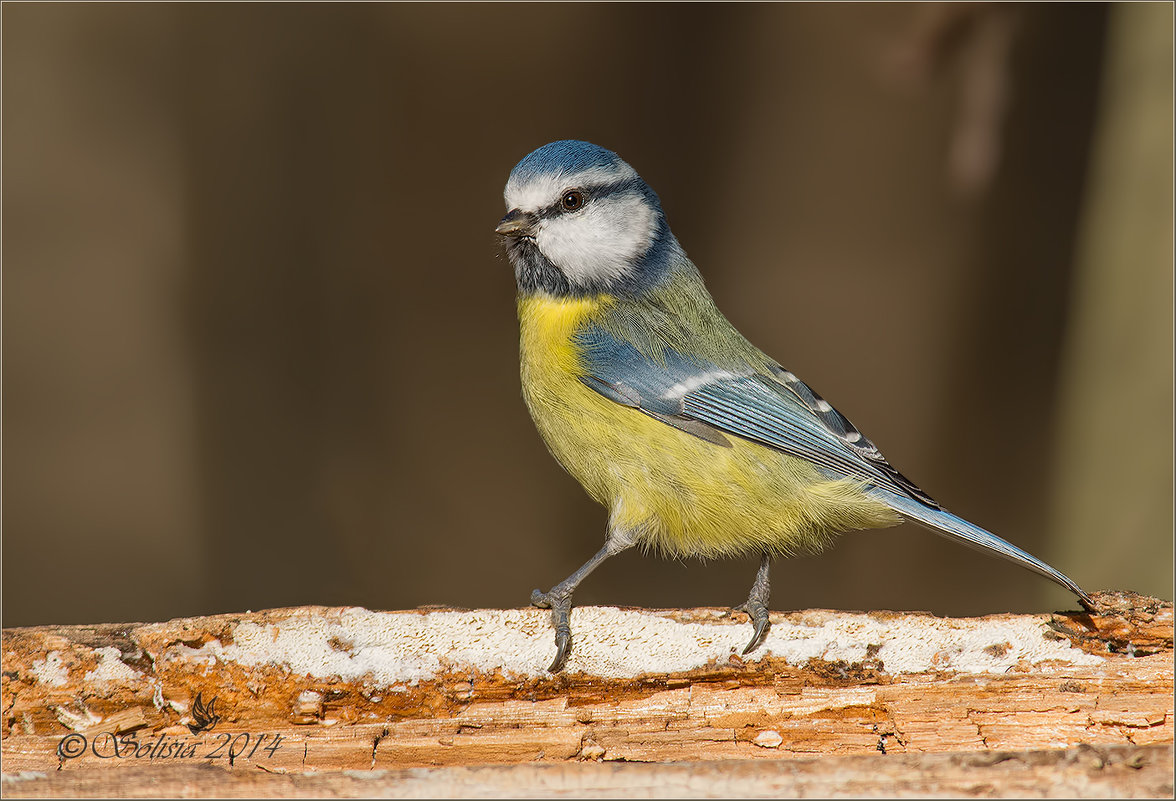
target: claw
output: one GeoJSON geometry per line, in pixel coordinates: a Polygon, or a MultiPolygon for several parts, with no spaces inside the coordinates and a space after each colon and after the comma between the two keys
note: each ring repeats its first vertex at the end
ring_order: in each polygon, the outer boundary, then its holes
{"type": "Polygon", "coordinates": [[[734,610],[747,612],[754,626],[753,637],[742,653],[746,655],[760,646],[764,640],[770,628],[768,606],[770,595],[769,570],[771,557],[765,553],[761,559],[760,567],[747,600],[734,610]]]}
{"type": "Polygon", "coordinates": [[[556,647],[556,654],[553,661],[548,669],[549,673],[557,673],[563,670],[571,651],[571,643],[572,645],[570,626],[565,624],[561,626],[557,625],[555,637],[556,647]]]}
{"type": "Polygon", "coordinates": [[[767,610],[760,606],[754,613],[749,610],[749,615],[751,615],[754,626],[753,636],[751,640],[742,652],[745,655],[756,649],[764,640],[770,628],[770,623],[767,610]]]}
{"type": "Polygon", "coordinates": [[[571,652],[572,642],[570,623],[571,596],[556,592],[557,588],[550,592],[544,593],[537,589],[532,592],[531,599],[531,605],[541,608],[550,608],[552,621],[555,631],[556,656],[548,670],[551,674],[560,672],[565,666],[571,652]]]}

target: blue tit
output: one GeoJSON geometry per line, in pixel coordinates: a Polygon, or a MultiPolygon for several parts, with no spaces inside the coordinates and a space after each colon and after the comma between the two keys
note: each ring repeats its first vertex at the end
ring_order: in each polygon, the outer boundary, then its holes
{"type": "Polygon", "coordinates": [[[551,672],[562,670],[571,651],[571,595],[584,578],[609,557],[636,545],[672,556],[726,557],[751,552],[762,557],[744,609],[755,627],[744,654],[757,648],[768,632],[769,568],[772,557],[822,550],[841,531],[892,526],[907,518],[962,544],[1008,559],[1065,586],[1089,608],[1092,598],[1064,574],[1004,540],[952,514],[894,468],[855,426],[806,384],[746,340],[717,309],[699,273],[670,230],[657,195],[630,166],[611,151],[584,141],[551,142],[526,156],[512,170],[504,192],[507,213],[497,226],[517,278],[522,391],[533,420],[553,456],[609,513],[605,545],[577,571],[545,593],[534,590],[530,603],[551,610],[557,648],[551,672]]]}

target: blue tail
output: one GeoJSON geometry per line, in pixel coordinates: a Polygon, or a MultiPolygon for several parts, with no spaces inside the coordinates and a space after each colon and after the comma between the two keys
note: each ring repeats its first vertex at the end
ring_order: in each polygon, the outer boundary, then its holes
{"type": "Polygon", "coordinates": [[[987,531],[944,510],[931,508],[915,499],[884,490],[876,489],[869,492],[900,513],[941,535],[977,550],[994,554],[1048,578],[1075,594],[1086,609],[1094,610],[1094,603],[1090,596],[1072,580],[1047,564],[987,531]]]}

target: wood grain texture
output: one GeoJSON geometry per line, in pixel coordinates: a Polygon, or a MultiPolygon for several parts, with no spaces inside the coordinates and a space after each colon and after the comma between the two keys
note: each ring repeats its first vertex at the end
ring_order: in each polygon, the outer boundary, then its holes
{"type": "MultiPolygon", "coordinates": [[[[45,773],[5,783],[5,795],[130,793],[130,788],[196,782],[198,795],[394,794],[413,775],[422,794],[474,794],[473,787],[499,787],[501,795],[518,795],[531,781],[547,795],[594,788],[606,792],[688,794],[698,776],[710,775],[720,794],[786,794],[779,782],[796,781],[797,792],[836,794],[815,769],[780,767],[803,759],[869,758],[866,763],[842,762],[849,795],[882,769],[909,772],[911,794],[927,790],[916,778],[938,764],[947,789],[983,764],[963,757],[1017,751],[1016,763],[1073,776],[1050,786],[1074,788],[1068,794],[1107,795],[1098,773],[1079,768],[1089,751],[1107,766],[1157,759],[1156,766],[1130,793],[1171,783],[1170,747],[1173,737],[1172,604],[1138,596],[1102,593],[1099,614],[1007,615],[952,620],[917,614],[810,611],[774,615],[772,632],[755,660],[736,655],[746,637],[746,617],[712,609],[659,611],[582,608],[573,617],[577,654],[570,673],[554,676],[543,671],[553,649],[548,618],[541,610],[418,610],[386,613],[311,607],[140,624],[10,629],[3,634],[3,755],[5,775],[45,773]],[[669,784],[597,763],[680,763],[669,784]],[[298,784],[295,773],[385,770],[374,785],[340,773],[332,785],[298,784]],[[739,763],[772,763],[760,790],[738,788],[739,763]],[[481,771],[503,763],[519,765],[516,773],[467,773],[409,774],[404,769],[427,767],[481,771]],[[932,754],[953,755],[957,762],[917,762],[932,754]]],[[[1026,794],[1010,772],[988,783],[998,795],[1026,794]]],[[[1123,775],[1146,775],[1128,766],[1123,775]]]]}
{"type": "Polygon", "coordinates": [[[190,797],[557,798],[596,797],[646,798],[912,797],[1129,798],[1168,797],[1172,796],[1171,745],[1086,747],[1052,751],[801,758],[769,762],[721,761],[651,764],[581,762],[556,764],[357,771],[310,774],[228,770],[211,766],[150,766],[139,769],[132,784],[122,772],[85,770],[30,774],[5,778],[5,797],[190,797]]]}

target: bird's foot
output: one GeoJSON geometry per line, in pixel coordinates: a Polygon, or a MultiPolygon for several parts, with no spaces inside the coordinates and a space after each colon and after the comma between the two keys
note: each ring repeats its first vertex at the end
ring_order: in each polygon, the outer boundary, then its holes
{"type": "Polygon", "coordinates": [[[571,651],[572,642],[570,624],[571,592],[561,592],[558,585],[548,593],[544,593],[537,589],[533,590],[530,601],[533,606],[551,609],[551,617],[555,632],[556,655],[548,670],[552,673],[560,672],[565,666],[571,651]]]}
{"type": "Polygon", "coordinates": [[[752,638],[742,652],[745,656],[760,646],[765,638],[770,628],[770,623],[768,609],[766,603],[750,597],[746,602],[733,608],[733,611],[741,611],[748,614],[754,626],[752,638]]]}
{"type": "Polygon", "coordinates": [[[759,570],[748,597],[744,603],[736,607],[732,611],[742,611],[748,614],[754,626],[753,636],[751,640],[741,653],[745,655],[758,648],[765,638],[770,628],[768,606],[770,598],[770,588],[769,573],[771,557],[766,552],[761,558],[759,570]]]}

